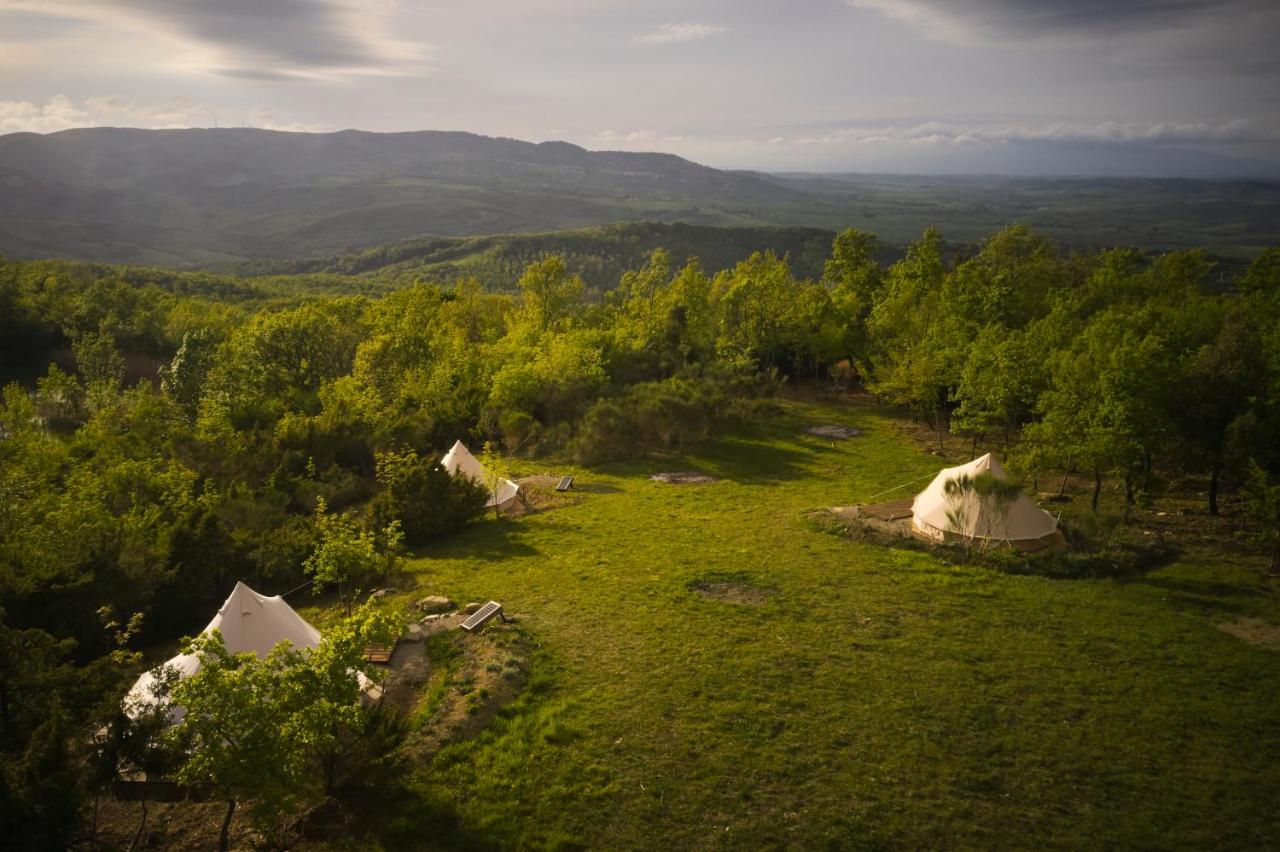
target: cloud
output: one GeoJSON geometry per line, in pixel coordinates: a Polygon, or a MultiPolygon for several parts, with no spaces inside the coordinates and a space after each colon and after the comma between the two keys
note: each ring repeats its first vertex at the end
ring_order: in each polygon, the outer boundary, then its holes
{"type": "Polygon", "coordinates": [[[967,126],[933,122],[927,122],[908,127],[887,126],[841,128],[819,136],[810,136],[795,140],[801,145],[832,145],[902,143],[915,145],[1029,143],[1089,143],[1122,144],[1126,143],[1179,144],[1267,141],[1275,134],[1255,130],[1245,118],[1219,124],[1166,122],[1138,123],[1106,122],[1094,124],[1077,124],[1057,123],[1046,125],[967,126]]]}
{"type": "Polygon", "coordinates": [[[857,9],[877,12],[907,24],[938,40],[957,42],[992,42],[1013,37],[1054,40],[1090,39],[1115,35],[1145,34],[1182,28],[1209,20],[1216,25],[1276,11],[1271,0],[844,0],[848,5],[857,9]]]}
{"type": "Polygon", "coordinates": [[[123,0],[100,0],[87,4],[73,0],[0,0],[0,9],[94,23],[109,29],[131,31],[191,46],[190,65],[244,79],[268,80],[358,74],[389,74],[425,72],[425,46],[401,40],[392,33],[393,18],[407,9],[392,0],[123,0]]]}
{"type": "Polygon", "coordinates": [[[19,132],[49,133],[81,127],[114,126],[165,129],[208,127],[220,123],[224,126],[244,125],[274,130],[313,131],[325,129],[317,125],[281,121],[273,111],[263,107],[238,110],[221,109],[184,98],[175,98],[146,102],[115,96],[90,97],[78,103],[63,95],[55,95],[41,104],[26,100],[0,100],[0,134],[19,132]]]}
{"type": "Polygon", "coordinates": [[[595,134],[593,138],[597,142],[610,144],[621,143],[633,144],[638,143],[652,143],[658,139],[658,135],[651,130],[637,130],[626,132],[618,132],[611,129],[606,129],[595,134]]]}
{"type": "Polygon", "coordinates": [[[686,23],[669,23],[660,25],[654,31],[640,37],[640,41],[648,43],[658,43],[663,44],[678,43],[701,40],[723,34],[727,30],[724,26],[692,22],[686,23]]]}

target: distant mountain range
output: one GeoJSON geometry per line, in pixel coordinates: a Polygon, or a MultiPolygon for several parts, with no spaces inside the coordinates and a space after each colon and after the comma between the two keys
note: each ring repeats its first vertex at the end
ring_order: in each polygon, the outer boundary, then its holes
{"type": "Polygon", "coordinates": [[[0,252],[16,257],[68,257],[108,262],[176,266],[329,256],[414,238],[539,232],[631,221],[727,226],[800,226],[833,230],[851,226],[873,231],[890,242],[903,243],[932,223],[954,242],[976,241],[1011,221],[1027,221],[1069,244],[1128,244],[1155,249],[1201,244],[1223,254],[1248,254],[1280,240],[1280,184],[1264,182],[903,177],[855,175],[775,175],[717,170],[668,154],[589,151],[561,141],[538,144],[452,132],[306,134],[247,129],[159,130],[91,128],[45,135],[22,133],[0,136],[0,252]]]}

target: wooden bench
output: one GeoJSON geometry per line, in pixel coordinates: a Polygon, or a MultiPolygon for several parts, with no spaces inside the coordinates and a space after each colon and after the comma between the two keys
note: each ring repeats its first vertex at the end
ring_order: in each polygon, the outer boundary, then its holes
{"type": "Polygon", "coordinates": [[[495,617],[500,618],[503,622],[507,621],[500,603],[491,600],[463,621],[460,626],[464,630],[471,632],[478,630],[495,617]]]}
{"type": "Polygon", "coordinates": [[[363,652],[363,657],[367,662],[374,663],[389,664],[394,648],[395,647],[375,644],[365,645],[363,652]]]}
{"type": "Polygon", "coordinates": [[[558,492],[565,492],[573,488],[574,477],[570,475],[571,476],[565,476],[560,480],[555,489],[558,492]]]}

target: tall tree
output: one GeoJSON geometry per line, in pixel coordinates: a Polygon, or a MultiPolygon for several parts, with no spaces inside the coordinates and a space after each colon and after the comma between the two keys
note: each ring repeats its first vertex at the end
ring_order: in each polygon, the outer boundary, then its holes
{"type": "Polygon", "coordinates": [[[247,801],[253,821],[264,829],[279,828],[284,819],[328,788],[336,749],[344,731],[358,727],[362,713],[362,651],[367,643],[389,641],[397,626],[389,616],[368,605],[329,630],[317,648],[301,650],[282,642],[266,658],[228,652],[218,630],[191,641],[187,652],[201,656],[201,669],[192,676],[176,682],[168,699],[183,709],[182,722],[165,735],[186,756],[175,776],[186,786],[210,786],[229,803],[220,831],[219,848],[228,849],[230,828],[238,803],[247,801]]]}
{"type": "Polygon", "coordinates": [[[536,335],[540,335],[550,330],[562,330],[569,325],[580,306],[584,288],[581,278],[568,272],[564,255],[547,254],[527,266],[518,282],[521,298],[520,320],[536,335]]]}

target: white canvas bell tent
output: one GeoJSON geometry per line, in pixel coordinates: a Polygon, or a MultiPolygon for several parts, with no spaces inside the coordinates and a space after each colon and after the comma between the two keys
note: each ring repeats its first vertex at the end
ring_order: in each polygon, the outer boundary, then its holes
{"type": "MultiPolygon", "coordinates": [[[[200,635],[208,634],[217,629],[221,632],[226,649],[233,654],[251,652],[264,659],[282,641],[289,641],[295,649],[315,648],[321,641],[321,633],[306,621],[280,596],[263,596],[238,580],[230,595],[200,635]]],[[[201,667],[200,657],[195,654],[180,654],[140,676],[125,698],[124,711],[133,718],[149,706],[153,706],[161,700],[155,695],[154,688],[162,669],[169,667],[177,671],[179,679],[193,676],[201,667]]],[[[178,723],[183,715],[182,707],[172,706],[168,714],[171,723],[178,723]]],[[[360,672],[356,675],[367,692],[374,685],[360,672]]]]}
{"type": "Polygon", "coordinates": [[[1061,545],[1062,539],[1054,517],[1039,507],[1024,494],[1019,494],[1003,512],[994,499],[984,497],[971,488],[953,496],[946,493],[947,482],[967,476],[975,479],[987,472],[1001,480],[1008,480],[1007,474],[998,460],[988,453],[963,465],[944,469],[914,499],[912,506],[912,529],[918,534],[936,541],[979,540],[1008,543],[1025,550],[1034,550],[1061,545]]]}
{"type": "Polygon", "coordinates": [[[441,464],[450,474],[455,476],[461,473],[489,490],[489,499],[485,507],[506,508],[516,500],[520,487],[510,479],[498,478],[495,484],[493,475],[474,457],[459,439],[443,458],[441,464]]]}

